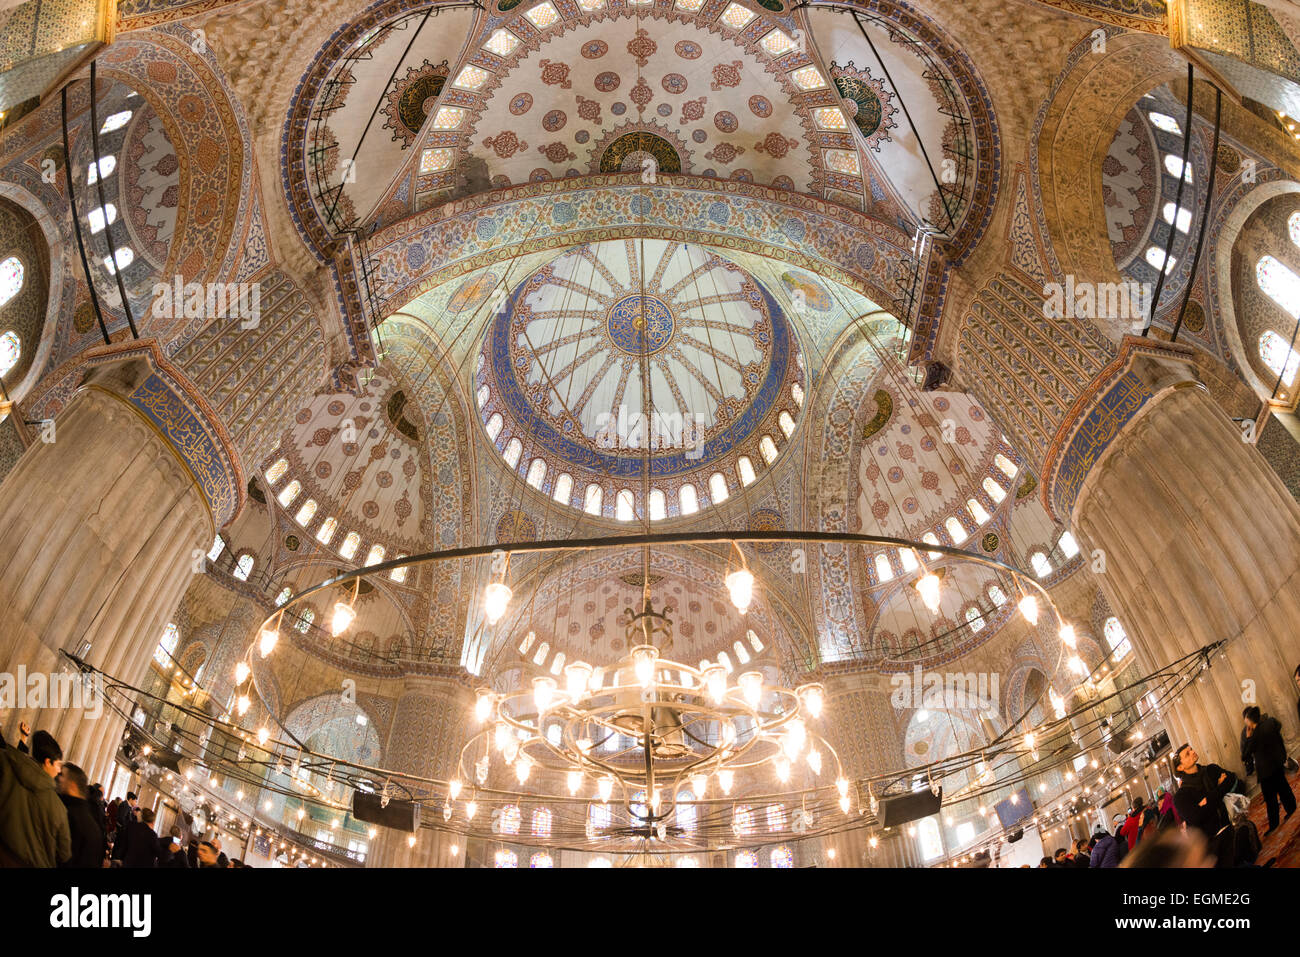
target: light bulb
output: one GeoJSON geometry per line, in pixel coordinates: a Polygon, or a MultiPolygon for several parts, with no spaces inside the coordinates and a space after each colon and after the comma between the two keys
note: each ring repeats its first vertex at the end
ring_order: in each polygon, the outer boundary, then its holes
{"type": "Polygon", "coordinates": [[[703,799],[707,788],[708,775],[701,772],[695,772],[690,777],[691,786],[696,799],[703,799]]]}
{"type": "Polygon", "coordinates": [[[751,572],[743,568],[726,575],[725,583],[730,595],[732,603],[742,614],[746,613],[752,601],[754,579],[751,572]]]}
{"type": "Polygon", "coordinates": [[[515,735],[511,734],[505,744],[503,751],[503,757],[508,765],[514,762],[519,752],[519,740],[515,735]]]}
{"type": "Polygon", "coordinates": [[[1070,657],[1067,661],[1067,666],[1081,676],[1088,675],[1088,670],[1086,664],[1081,658],[1076,655],[1070,657]]]}
{"type": "Polygon", "coordinates": [[[269,737],[269,730],[265,727],[260,727],[257,733],[258,740],[260,745],[265,745],[269,737]]]}
{"type": "Polygon", "coordinates": [[[757,709],[762,697],[762,673],[754,671],[743,673],[738,679],[743,694],[751,708],[757,709]]]}
{"type": "Polygon", "coordinates": [[[259,649],[261,657],[266,658],[273,650],[278,642],[279,636],[278,629],[271,627],[266,627],[261,632],[259,638],[259,649]]]}
{"type": "Polygon", "coordinates": [[[456,843],[450,846],[450,853],[452,857],[457,857],[459,853],[459,847],[456,843]]]}
{"type": "Polygon", "coordinates": [[[531,772],[533,763],[531,759],[525,754],[521,754],[515,762],[514,766],[517,778],[520,784],[526,782],[531,772]]]}
{"type": "Polygon", "coordinates": [[[842,778],[836,779],[836,787],[842,799],[843,798],[847,798],[849,787],[849,780],[842,778]]]}
{"type": "Polygon", "coordinates": [[[494,741],[496,748],[500,751],[504,752],[509,742],[514,736],[510,726],[503,721],[499,721],[495,726],[494,731],[494,741]]]}
{"type": "Polygon", "coordinates": [[[412,849],[416,846],[416,836],[412,835],[408,837],[408,847],[412,849]]]}
{"type": "Polygon", "coordinates": [[[802,751],[807,742],[807,736],[806,727],[802,719],[794,718],[787,724],[785,739],[787,756],[794,760],[802,751]]]}
{"type": "Polygon", "coordinates": [[[654,681],[656,668],[655,667],[658,656],[658,649],[650,645],[639,645],[633,649],[631,654],[634,666],[634,672],[638,682],[644,688],[649,687],[654,681]]]}
{"type": "Polygon", "coordinates": [[[597,787],[599,797],[602,803],[608,803],[612,795],[613,787],[613,778],[606,776],[599,779],[597,787]]]}
{"type": "Polygon", "coordinates": [[[456,800],[459,796],[462,790],[463,784],[459,779],[454,779],[449,782],[448,792],[449,800],[456,800]]]}
{"type": "Polygon", "coordinates": [[[734,771],[729,769],[725,769],[718,772],[717,778],[720,788],[725,796],[730,793],[734,779],[734,771]]]}
{"type": "Polygon", "coordinates": [[[374,840],[377,836],[378,831],[376,827],[371,827],[368,831],[368,835],[371,840],[374,840]]]}
{"type": "Polygon", "coordinates": [[[534,701],[539,713],[545,712],[552,704],[557,685],[555,680],[547,675],[533,678],[534,701]]]}
{"type": "Polygon", "coordinates": [[[822,762],[820,752],[815,749],[810,749],[806,756],[807,763],[815,775],[820,775],[822,767],[822,762]]]}
{"type": "Polygon", "coordinates": [[[1039,609],[1037,599],[1031,595],[1026,595],[1020,601],[1018,605],[1020,612],[1030,625],[1036,625],[1039,617],[1039,609]]]}
{"type": "Polygon", "coordinates": [[[726,671],[720,663],[708,667],[704,673],[704,679],[709,695],[715,703],[721,703],[726,693],[726,671]]]}
{"type": "Polygon", "coordinates": [[[237,700],[236,710],[239,715],[242,716],[246,714],[251,705],[251,701],[247,695],[240,695],[237,700]]]}
{"type": "Polygon", "coordinates": [[[732,747],[737,739],[737,731],[735,725],[729,720],[724,720],[721,725],[721,737],[724,750],[732,747]]]}
{"type": "Polygon", "coordinates": [[[651,808],[654,813],[658,814],[661,804],[662,797],[660,788],[656,787],[652,793],[651,802],[651,808]]]}
{"type": "Polygon", "coordinates": [[[1075,649],[1077,645],[1076,635],[1074,627],[1069,624],[1062,624],[1059,631],[1059,636],[1062,642],[1070,649],[1075,649]]]}
{"type": "Polygon", "coordinates": [[[933,572],[929,572],[916,583],[916,588],[925,606],[933,613],[937,613],[940,607],[941,595],[941,581],[933,572]]]}
{"type": "Polygon", "coordinates": [[[486,586],[485,593],[484,611],[489,623],[495,625],[505,614],[513,594],[508,586],[500,582],[494,582],[486,586]]]}
{"type": "Polygon", "coordinates": [[[297,818],[300,822],[305,816],[305,811],[302,807],[297,810],[297,818]]]}
{"type": "Polygon", "coordinates": [[[576,795],[580,789],[584,778],[583,771],[572,770],[567,773],[568,788],[571,795],[576,795]]]}
{"type": "Polygon", "coordinates": [[[838,801],[840,807],[843,813],[848,814],[850,810],[851,805],[849,797],[845,796],[841,796],[838,801]]]}
{"type": "Polygon", "coordinates": [[[235,668],[236,685],[241,685],[247,680],[251,673],[249,665],[245,661],[240,661],[235,668]]]}
{"type": "Polygon", "coordinates": [[[339,601],[335,604],[331,624],[331,632],[334,637],[339,637],[351,626],[356,617],[355,610],[347,603],[339,601]]]}
{"type": "Polygon", "coordinates": [[[477,805],[475,801],[471,800],[465,804],[465,812],[467,820],[473,820],[477,810],[477,805]]]}
{"type": "Polygon", "coordinates": [[[485,722],[491,715],[494,701],[492,692],[489,689],[483,688],[476,691],[475,713],[476,717],[479,722],[485,722]]]}
{"type": "Polygon", "coordinates": [[[592,667],[584,662],[575,662],[565,667],[566,690],[571,702],[576,703],[584,697],[592,672],[592,667]]]}
{"type": "Polygon", "coordinates": [[[1031,732],[1027,732],[1024,737],[1024,745],[1027,750],[1033,751],[1035,748],[1035,735],[1031,732]]]}
{"type": "Polygon", "coordinates": [[[814,683],[805,685],[798,689],[798,695],[801,702],[813,719],[820,718],[824,704],[824,690],[822,685],[814,683]]]}
{"type": "Polygon", "coordinates": [[[778,781],[784,784],[789,780],[791,767],[789,760],[784,757],[777,757],[774,761],[774,769],[778,781]]]}

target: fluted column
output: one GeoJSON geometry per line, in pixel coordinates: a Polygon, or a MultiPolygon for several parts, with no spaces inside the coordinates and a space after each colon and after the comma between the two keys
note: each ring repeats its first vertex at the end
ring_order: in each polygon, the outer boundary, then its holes
{"type": "Polygon", "coordinates": [[[366,863],[366,867],[385,868],[448,868],[463,867],[466,856],[466,841],[463,836],[446,831],[422,828],[414,835],[416,839],[415,846],[411,848],[409,839],[412,835],[389,829],[381,828],[371,846],[366,863]]]}
{"type": "Polygon", "coordinates": [[[1247,443],[1200,383],[1184,381],[1158,391],[1116,436],[1084,482],[1073,510],[1073,522],[1086,547],[1104,552],[1107,570],[1099,577],[1108,601],[1125,622],[1141,664],[1148,672],[1218,640],[1227,639],[1226,656],[1191,686],[1167,717],[1174,747],[1189,739],[1204,759],[1236,768],[1244,689],[1252,682],[1260,705],[1280,718],[1290,739],[1298,732],[1290,677],[1300,656],[1300,506],[1256,449],[1247,443]]]}
{"type": "MultiPolygon", "coordinates": [[[[196,478],[174,448],[140,410],[123,397],[148,376],[147,367],[131,364],[97,371],[56,420],[55,442],[33,444],[0,486],[0,669],[13,673],[22,664],[29,673],[67,670],[58,653],[90,643],[87,661],[131,683],[141,680],[166,620],[176,606],[195,568],[194,555],[210,547],[215,529],[212,513],[196,478]]],[[[68,759],[83,766],[93,780],[109,773],[125,720],[107,710],[96,720],[91,709],[28,708],[12,713],[6,732],[22,718],[56,735],[68,759]]]]}

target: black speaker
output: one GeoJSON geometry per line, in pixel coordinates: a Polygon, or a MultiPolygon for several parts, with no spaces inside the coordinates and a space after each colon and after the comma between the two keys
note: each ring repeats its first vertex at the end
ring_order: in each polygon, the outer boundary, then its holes
{"type": "Polygon", "coordinates": [[[354,791],[353,816],[360,822],[375,824],[396,830],[412,833],[418,829],[420,821],[420,806],[411,801],[394,799],[390,799],[386,807],[381,805],[381,798],[377,794],[354,791]]]}
{"type": "Polygon", "coordinates": [[[882,797],[879,802],[879,818],[882,827],[894,827],[931,816],[939,812],[942,804],[942,787],[937,794],[926,787],[920,791],[904,795],[882,797]]]}
{"type": "Polygon", "coordinates": [[[1018,827],[1007,835],[1006,839],[1007,843],[1013,843],[1017,842],[1023,838],[1024,834],[1023,828],[1018,827]]]}

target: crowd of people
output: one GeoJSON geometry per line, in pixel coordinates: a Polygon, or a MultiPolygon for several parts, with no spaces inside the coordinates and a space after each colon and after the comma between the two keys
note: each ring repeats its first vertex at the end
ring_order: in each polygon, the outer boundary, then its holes
{"type": "MultiPolygon", "coordinates": [[[[1167,866],[1270,867],[1276,858],[1259,863],[1262,840],[1254,823],[1248,819],[1244,782],[1233,772],[1213,763],[1204,763],[1191,743],[1181,745],[1174,754],[1177,789],[1172,793],[1161,786],[1151,804],[1139,795],[1125,813],[1113,815],[1110,831],[1100,826],[1094,834],[1041,859],[1039,867],[1154,867],[1167,866]]],[[[1240,754],[1246,776],[1256,775],[1265,802],[1268,825],[1265,838],[1296,812],[1297,801],[1286,774],[1295,764],[1287,755],[1280,721],[1254,705],[1243,709],[1240,754]]],[[[1300,687],[1300,666],[1293,675],[1300,687]]]]}
{"type": "Polygon", "coordinates": [[[41,729],[33,733],[25,722],[20,725],[18,742],[10,747],[0,735],[0,866],[51,868],[220,868],[245,866],[242,861],[227,859],[217,838],[199,839],[189,835],[182,815],[164,839],[155,831],[155,811],[140,807],[136,793],[106,803],[102,784],[90,784],[82,768],[64,760],[62,749],[53,736],[41,729]]]}

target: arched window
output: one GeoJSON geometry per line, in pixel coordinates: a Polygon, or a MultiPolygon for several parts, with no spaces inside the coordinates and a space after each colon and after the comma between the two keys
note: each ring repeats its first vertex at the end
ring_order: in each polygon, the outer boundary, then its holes
{"type": "Polygon", "coordinates": [[[995,465],[1009,478],[1014,479],[1018,473],[1018,467],[1005,456],[1000,453],[995,456],[995,465]]]}
{"type": "Polygon", "coordinates": [[[537,650],[534,655],[533,659],[534,665],[541,666],[549,654],[549,643],[544,641],[538,645],[537,650]]]}
{"type": "Polygon", "coordinates": [[[612,863],[609,858],[603,856],[594,858],[589,862],[588,867],[591,868],[612,868],[612,863]]]}
{"type": "Polygon", "coordinates": [[[718,656],[718,660],[728,675],[734,672],[734,667],[729,657],[726,652],[720,652],[718,656]]]}
{"type": "Polygon", "coordinates": [[[781,429],[787,438],[791,436],[795,428],[795,424],[793,419],[787,411],[783,410],[779,413],[778,422],[781,429]]]}
{"type": "Polygon", "coordinates": [[[770,436],[764,435],[760,441],[760,451],[765,462],[770,464],[776,459],[778,452],[774,441],[770,436]]]}
{"type": "Polygon", "coordinates": [[[775,804],[767,806],[765,812],[767,827],[769,832],[778,832],[786,829],[786,812],[783,805],[775,804]]]}
{"type": "MultiPolygon", "coordinates": [[[[609,829],[611,822],[611,811],[608,804],[600,804],[594,803],[589,806],[590,819],[593,828],[597,830],[609,829]]],[[[615,739],[616,736],[611,735],[611,739],[615,739]]]]}
{"type": "Polygon", "coordinates": [[[955,544],[960,544],[966,540],[968,534],[960,521],[956,516],[952,516],[945,521],[944,526],[951,540],[955,544]]]}
{"type": "Polygon", "coordinates": [[[554,868],[553,859],[551,855],[545,852],[536,852],[530,856],[530,868],[554,868]]]}
{"type": "Polygon", "coordinates": [[[368,553],[364,564],[368,566],[380,563],[385,559],[386,549],[381,545],[377,544],[372,546],[368,553]]]}
{"type": "Polygon", "coordinates": [[[510,439],[503,454],[503,457],[509,467],[514,468],[518,465],[522,452],[522,442],[516,437],[510,439]]]}
{"type": "Polygon", "coordinates": [[[481,408],[485,405],[490,397],[490,389],[487,385],[483,385],[478,389],[476,397],[477,405],[481,408]]]}
{"type": "Polygon", "coordinates": [[[569,505],[572,492],[573,480],[571,475],[567,473],[561,473],[557,478],[554,485],[553,496],[554,500],[569,505]]]}
{"type": "Polygon", "coordinates": [[[718,504],[727,500],[729,494],[726,481],[722,474],[715,472],[710,478],[709,482],[710,496],[712,504],[718,504]]]}
{"type": "Polygon", "coordinates": [[[887,555],[883,553],[880,553],[875,556],[874,562],[877,580],[879,582],[886,582],[891,580],[894,576],[891,564],[887,555]]]}
{"type": "Polygon", "coordinates": [[[1006,493],[1005,489],[990,477],[985,477],[982,483],[983,488],[995,504],[999,504],[1005,499],[1006,493]]]}
{"type": "Polygon", "coordinates": [[[697,809],[695,805],[695,794],[690,790],[684,790],[678,793],[675,811],[677,826],[686,831],[692,831],[696,828],[697,816],[697,809]]]}
{"type": "Polygon", "coordinates": [[[490,441],[494,442],[500,433],[503,426],[503,417],[498,413],[494,413],[490,418],[485,428],[486,433],[490,441]]]}
{"type": "Polygon", "coordinates": [[[265,473],[265,478],[270,485],[277,484],[287,471],[288,467],[287,459],[282,458],[273,464],[269,470],[265,473]]]}
{"type": "Polygon", "coordinates": [[[562,744],[562,725],[558,723],[553,723],[547,727],[546,734],[547,739],[553,746],[560,747],[562,744]]]}
{"type": "Polygon", "coordinates": [[[1063,554],[1067,560],[1076,556],[1080,551],[1077,541],[1069,531],[1064,531],[1058,540],[1058,544],[1063,554]]]}
{"type": "Polygon", "coordinates": [[[616,500],[616,514],[615,516],[618,521],[633,521],[635,518],[635,500],[632,492],[626,489],[622,489],[617,493],[616,500]]]}
{"type": "Polygon", "coordinates": [[[737,853],[735,860],[735,867],[740,868],[758,868],[758,861],[756,853],[751,850],[742,850],[737,853]]]}
{"type": "Polygon", "coordinates": [[[103,231],[107,225],[115,221],[117,217],[117,209],[113,204],[109,203],[102,207],[93,208],[87,215],[91,233],[97,234],[103,231]]]}
{"type": "Polygon", "coordinates": [[[1152,245],[1146,251],[1144,255],[1145,261],[1153,268],[1159,271],[1163,268],[1166,273],[1171,272],[1177,265],[1178,259],[1170,255],[1167,259],[1164,250],[1152,245]]]}
{"type": "Polygon", "coordinates": [[[500,816],[500,825],[501,833],[511,835],[515,835],[519,834],[521,825],[521,813],[520,808],[516,805],[508,805],[502,809],[500,816]]]}
{"type": "Polygon", "coordinates": [[[785,869],[793,869],[793,856],[789,847],[784,844],[773,849],[770,854],[770,864],[772,868],[785,869]]]}
{"type": "Polygon", "coordinates": [[[972,498],[967,501],[967,509],[977,526],[983,524],[988,521],[990,517],[988,512],[977,499],[972,498]]]}
{"type": "Polygon", "coordinates": [[[1266,255],[1259,260],[1256,266],[1257,283],[1262,291],[1273,300],[1292,318],[1300,317],[1300,276],[1271,255],[1266,255]]]}
{"type": "Polygon", "coordinates": [[[1290,216],[1288,220],[1288,230],[1291,241],[1295,246],[1300,246],[1300,210],[1290,216]]]}
{"type": "Polygon", "coordinates": [[[972,633],[978,633],[984,628],[985,624],[983,617],[979,609],[975,606],[971,606],[964,612],[964,617],[970,628],[972,633]]]}
{"type": "Polygon", "coordinates": [[[551,673],[558,676],[562,671],[565,663],[566,657],[565,652],[557,652],[550,668],[551,673]]]}
{"type": "Polygon", "coordinates": [[[599,516],[602,512],[602,506],[603,492],[600,486],[593,483],[588,485],[585,495],[584,507],[584,511],[594,516],[599,516]]]}
{"type": "Polygon", "coordinates": [[[1166,154],[1164,158],[1164,165],[1168,173],[1172,176],[1176,178],[1181,175],[1185,180],[1189,184],[1193,182],[1193,173],[1190,163],[1185,168],[1181,158],[1172,154],[1166,154]]]}
{"type": "Polygon", "coordinates": [[[539,807],[534,809],[531,822],[532,834],[539,837],[549,837],[551,833],[552,823],[552,814],[550,810],[544,807],[539,807]]]}
{"type": "Polygon", "coordinates": [[[747,631],[747,637],[751,646],[756,654],[762,652],[764,648],[764,645],[757,634],[752,629],[747,631]]]}
{"type": "Polygon", "coordinates": [[[253,554],[249,553],[245,553],[239,557],[233,574],[236,579],[246,582],[253,569],[255,561],[253,554]]]}
{"type": "Polygon", "coordinates": [[[649,498],[649,507],[650,517],[652,521],[658,521],[666,518],[666,495],[662,489],[655,488],[650,491],[649,498]]]}
{"type": "Polygon", "coordinates": [[[1176,135],[1182,135],[1182,131],[1180,125],[1174,118],[1159,112],[1151,111],[1148,115],[1153,125],[1158,129],[1176,135]]]}
{"type": "Polygon", "coordinates": [[[212,546],[207,555],[208,561],[215,561],[221,554],[225,547],[225,542],[219,534],[215,538],[212,546]]]}
{"type": "Polygon", "coordinates": [[[0,336],[0,376],[5,375],[18,364],[21,354],[21,342],[17,334],[12,331],[7,331],[0,336]]]}
{"type": "Polygon", "coordinates": [[[131,265],[134,260],[134,251],[129,247],[119,247],[111,257],[105,257],[103,261],[106,269],[112,274],[116,273],[118,269],[124,269],[131,265]]]}
{"type": "Polygon", "coordinates": [[[733,831],[736,836],[745,836],[753,833],[755,824],[753,810],[749,805],[743,804],[736,806],[733,812],[733,831]]]}
{"type": "Polygon", "coordinates": [[[337,528],[337,520],[332,517],[327,517],[322,524],[318,531],[316,536],[317,540],[323,544],[329,544],[337,528]]]}
{"type": "Polygon", "coordinates": [[[1006,596],[1002,589],[997,585],[990,585],[987,591],[988,596],[995,606],[1000,608],[1006,601],[1006,596]]]}
{"type": "Polygon", "coordinates": [[[109,155],[100,159],[97,164],[92,163],[88,168],[87,175],[87,185],[93,185],[98,182],[101,177],[105,178],[112,174],[116,167],[117,161],[115,156],[109,155]]]}
{"type": "Polygon", "coordinates": [[[275,602],[277,608],[284,605],[292,594],[292,589],[287,585],[278,595],[275,602]]]}
{"type": "Polygon", "coordinates": [[[4,305],[16,296],[23,286],[24,280],[24,266],[19,258],[12,256],[0,261],[0,306],[4,305]]]}
{"type": "Polygon", "coordinates": [[[747,486],[755,481],[756,477],[755,471],[751,460],[746,456],[741,456],[737,461],[737,472],[742,485],[747,486]]]}
{"type": "Polygon", "coordinates": [[[314,516],[318,506],[314,499],[308,499],[303,504],[295,517],[295,521],[302,526],[308,525],[314,516]]]}
{"type": "Polygon", "coordinates": [[[919,568],[919,561],[915,551],[911,548],[905,548],[898,551],[900,563],[904,571],[908,573],[915,571],[919,568]]]}
{"type": "Polygon", "coordinates": [[[1030,555],[1030,563],[1037,577],[1042,578],[1050,574],[1053,570],[1052,566],[1046,555],[1041,551],[1037,551],[1030,555]]]}
{"type": "Polygon", "coordinates": [[[106,118],[100,130],[100,134],[107,134],[123,127],[130,119],[132,115],[132,110],[125,110],[113,114],[106,118]]]}
{"type": "Polygon", "coordinates": [[[496,851],[494,858],[496,868],[517,868],[517,855],[512,851],[504,849],[496,851]]]}
{"type": "Polygon", "coordinates": [[[698,510],[698,498],[696,490],[692,484],[687,484],[682,486],[679,492],[679,498],[680,514],[685,515],[695,514],[698,510]]]}
{"type": "MultiPolygon", "coordinates": [[[[922,537],[923,542],[933,545],[939,545],[940,543],[936,535],[932,532],[927,532],[922,537]]],[[[930,558],[935,559],[939,558],[942,554],[939,552],[931,551],[927,553],[930,558]]]]}
{"type": "Polygon", "coordinates": [[[537,489],[541,488],[546,474],[547,468],[546,462],[541,458],[535,458],[530,465],[526,478],[526,483],[537,489]]]}
{"type": "Polygon", "coordinates": [[[750,656],[748,651],[740,640],[733,641],[733,650],[740,664],[747,664],[750,660],[750,656]]]}
{"type": "Polygon", "coordinates": [[[1164,204],[1162,214],[1166,223],[1173,225],[1181,232],[1185,233],[1189,232],[1191,221],[1191,211],[1185,208],[1177,207],[1173,201],[1164,204]]]}
{"type": "Polygon", "coordinates": [[[937,822],[932,816],[919,822],[918,827],[918,838],[922,860],[930,861],[943,856],[943,845],[937,822]]]}
{"type": "Polygon", "coordinates": [[[1105,621],[1103,628],[1103,633],[1109,646],[1117,659],[1127,656],[1131,650],[1131,643],[1124,628],[1117,617],[1112,616],[1105,621]]]}
{"type": "Polygon", "coordinates": [[[282,507],[288,507],[297,497],[301,490],[301,483],[295,479],[287,485],[278,496],[278,500],[282,507]]]}
{"type": "Polygon", "coordinates": [[[156,662],[165,667],[170,667],[173,663],[173,656],[179,640],[179,631],[177,626],[170,622],[165,626],[154,656],[156,662]]]}
{"type": "MultiPolygon", "coordinates": [[[[1300,354],[1290,348],[1290,344],[1274,331],[1268,330],[1259,339],[1259,354],[1266,366],[1276,375],[1281,375],[1283,385],[1290,386],[1294,382],[1297,372],[1300,368],[1300,354]]],[[[0,359],[0,367],[4,361],[0,359]]]]}
{"type": "Polygon", "coordinates": [[[360,534],[354,531],[348,533],[339,549],[340,556],[346,559],[350,560],[354,558],[360,545],[360,534]]]}
{"type": "Polygon", "coordinates": [[[796,404],[801,407],[804,401],[804,392],[802,386],[797,382],[792,384],[791,389],[792,396],[796,404]]]}
{"type": "MultiPolygon", "coordinates": [[[[390,571],[390,580],[399,583],[405,583],[407,576],[408,566],[399,566],[390,571]]],[[[399,560],[408,557],[406,554],[400,554],[395,557],[399,560]]]]}
{"type": "Polygon", "coordinates": [[[304,634],[308,633],[311,626],[314,621],[315,613],[313,609],[309,607],[302,610],[299,614],[294,626],[297,631],[304,634]]]}

